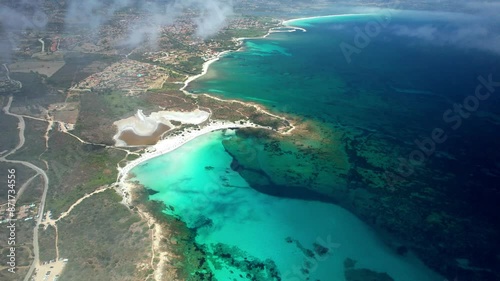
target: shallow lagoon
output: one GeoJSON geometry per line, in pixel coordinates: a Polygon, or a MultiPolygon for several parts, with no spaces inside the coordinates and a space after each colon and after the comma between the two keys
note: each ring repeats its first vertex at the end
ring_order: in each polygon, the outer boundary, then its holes
{"type": "Polygon", "coordinates": [[[229,137],[220,132],[214,132],[194,140],[170,153],[151,160],[132,171],[140,183],[157,192],[149,199],[163,201],[169,208],[165,210],[166,214],[178,217],[190,227],[197,230],[196,242],[206,247],[207,252],[213,255],[209,260],[213,265],[213,270],[218,280],[252,280],[245,277],[248,272],[244,268],[231,266],[227,259],[219,257],[221,248],[226,249],[222,255],[229,253],[233,259],[272,260],[276,266],[283,280],[304,280],[309,277],[313,280],[344,280],[344,261],[348,258],[357,261],[356,268],[365,268],[380,272],[386,272],[395,280],[419,281],[424,280],[440,280],[444,279],[428,269],[410,255],[400,256],[381,242],[371,229],[349,212],[333,204],[268,196],[252,189],[239,174],[230,169],[232,158],[224,149],[222,140],[229,137]]]}

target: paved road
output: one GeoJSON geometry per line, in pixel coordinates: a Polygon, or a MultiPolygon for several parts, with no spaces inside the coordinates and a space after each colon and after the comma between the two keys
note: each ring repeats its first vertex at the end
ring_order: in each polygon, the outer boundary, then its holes
{"type": "Polygon", "coordinates": [[[18,125],[19,133],[19,142],[17,146],[11,151],[4,156],[0,157],[0,161],[8,163],[20,164],[34,170],[37,174],[42,175],[44,183],[44,188],[41,200],[38,214],[38,218],[34,229],[33,240],[33,245],[34,259],[23,281],[28,281],[30,278],[35,268],[39,263],[39,255],[38,232],[39,226],[41,223],[43,217],[44,209],[49,183],[49,179],[45,171],[33,164],[25,161],[14,160],[10,160],[6,159],[6,157],[13,154],[24,145],[25,139],[24,135],[25,125],[24,119],[20,116],[9,112],[13,99],[12,95],[9,99],[8,103],[3,109],[4,113],[11,116],[16,117],[19,121],[18,125]]]}

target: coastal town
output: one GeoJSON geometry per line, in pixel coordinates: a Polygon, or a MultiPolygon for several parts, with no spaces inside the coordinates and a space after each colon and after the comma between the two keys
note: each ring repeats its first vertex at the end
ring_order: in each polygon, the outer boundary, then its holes
{"type": "Polygon", "coordinates": [[[90,91],[103,92],[107,90],[122,91],[132,95],[135,93],[142,93],[150,89],[158,89],[163,87],[163,83],[169,78],[167,70],[159,66],[126,59],[108,66],[101,72],[92,75],[75,85],[71,90],[76,91],[90,91]]]}

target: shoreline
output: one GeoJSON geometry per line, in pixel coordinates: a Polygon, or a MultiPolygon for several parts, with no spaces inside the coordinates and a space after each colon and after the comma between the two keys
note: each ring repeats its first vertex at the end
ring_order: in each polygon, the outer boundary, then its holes
{"type": "MultiPolygon", "coordinates": [[[[202,72],[199,74],[188,76],[186,80],[182,84],[184,85],[178,90],[180,90],[187,95],[194,95],[186,90],[190,83],[199,78],[203,76],[209,71],[210,65],[219,60],[224,56],[233,52],[238,52],[242,50],[243,46],[239,46],[241,47],[236,50],[228,50],[220,52],[213,58],[204,62],[202,66],[202,72]]],[[[240,45],[242,45],[245,40],[249,40],[264,39],[274,33],[288,33],[295,32],[299,30],[303,32],[307,32],[307,30],[303,28],[299,27],[289,26],[284,23],[287,22],[282,20],[279,27],[271,27],[265,35],[256,37],[241,37],[232,39],[240,45]],[[292,30],[281,31],[282,28],[289,28],[292,30]]]]}
{"type": "MultiPolygon", "coordinates": [[[[131,182],[127,183],[130,171],[135,167],[146,161],[170,152],[180,147],[184,144],[198,137],[207,133],[230,128],[256,128],[273,129],[271,128],[262,126],[246,121],[242,124],[226,121],[212,121],[207,125],[194,133],[189,130],[187,136],[170,136],[154,145],[146,148],[146,152],[142,154],[139,158],[127,163],[123,168],[118,167],[117,183],[119,191],[123,198],[122,202],[126,205],[130,206],[130,189],[131,182]]],[[[258,37],[246,37],[235,38],[233,39],[241,44],[246,40],[257,39],[264,39],[274,33],[288,32],[295,32],[298,30],[305,32],[308,30],[300,27],[289,26],[288,22],[305,19],[337,16],[339,15],[332,15],[330,16],[323,16],[293,19],[289,20],[282,20],[277,27],[271,27],[265,35],[258,37]],[[279,30],[283,28],[290,28],[290,30],[279,30]]],[[[213,58],[203,63],[201,73],[187,77],[180,89],[185,95],[194,95],[186,90],[190,83],[206,74],[212,64],[220,59],[225,55],[234,52],[242,51],[243,46],[235,50],[228,50],[220,52],[213,58]]],[[[253,103],[236,100],[225,100],[209,94],[205,95],[216,100],[226,102],[237,102],[243,104],[255,106],[257,110],[271,116],[287,121],[291,128],[285,132],[280,132],[285,135],[290,134],[296,127],[283,117],[273,114],[265,110],[259,105],[253,103]]],[[[357,14],[348,14],[352,16],[357,14]]]]}
{"type": "Polygon", "coordinates": [[[226,129],[257,128],[273,130],[271,128],[258,125],[245,120],[243,123],[238,122],[220,121],[211,121],[208,125],[200,129],[187,129],[174,136],[171,136],[165,139],[161,140],[156,144],[147,148],[145,153],[144,153],[138,158],[129,162],[123,167],[118,167],[117,184],[117,190],[122,196],[122,202],[127,206],[131,206],[131,195],[134,184],[129,181],[130,171],[137,166],[147,161],[168,153],[182,146],[186,143],[208,133],[226,129]]]}
{"type": "MultiPolygon", "coordinates": [[[[132,170],[136,167],[154,158],[170,152],[193,140],[202,135],[219,130],[224,130],[222,129],[215,129],[214,129],[205,133],[193,136],[193,138],[186,140],[181,140],[183,142],[177,146],[167,149],[163,152],[157,155],[139,162],[121,175],[120,179],[127,188],[128,191],[132,190],[136,190],[144,187],[138,186],[133,184],[130,176],[132,176],[132,170]]],[[[178,84],[183,84],[183,88],[179,89],[188,95],[196,95],[186,90],[191,82],[201,77],[207,73],[211,64],[219,60],[223,56],[229,53],[238,51],[242,50],[244,46],[236,50],[225,51],[217,54],[217,57],[209,60],[203,63],[203,69],[202,73],[197,75],[191,76],[185,81],[178,84]]],[[[288,20],[281,23],[284,24],[291,24],[296,23],[301,20],[320,18],[325,18],[341,16],[351,16],[349,15],[334,15],[330,16],[324,16],[304,18],[288,20]]],[[[274,32],[272,30],[276,28],[271,28],[266,35],[261,37],[249,38],[237,38],[234,39],[241,42],[248,39],[254,39],[265,38],[274,32]]],[[[229,100],[225,100],[216,95],[206,94],[205,95],[211,98],[223,101],[232,102],[229,100]]],[[[163,264],[158,263],[155,269],[155,273],[160,272],[163,264]]],[[[275,31],[278,32],[295,32],[297,29],[293,30],[287,30],[275,31]]],[[[235,100],[232,101],[240,102],[243,104],[254,104],[251,102],[247,102],[235,100]]],[[[180,136],[171,136],[167,137],[175,139],[180,136]]],[[[148,153],[148,148],[146,151],[141,157],[145,154],[150,153],[155,153],[152,151],[148,153]]],[[[169,251],[159,252],[162,254],[168,254],[169,251]]],[[[355,15],[363,16],[365,14],[352,14],[355,15]]],[[[163,263],[168,262],[163,260],[163,259],[159,259],[163,263]]],[[[127,168],[128,164],[127,162],[123,169],[127,168]]],[[[158,236],[162,236],[161,232],[158,232],[158,236]]],[[[154,241],[155,243],[160,240],[155,239],[154,241]]],[[[304,28],[302,32],[307,32],[304,28]]],[[[256,105],[260,110],[259,104],[256,105]]],[[[130,191],[129,196],[133,195],[130,191]]],[[[119,176],[121,171],[119,167],[119,176]]],[[[125,199],[125,195],[121,196],[125,199]]],[[[128,197],[127,200],[132,199],[128,197]]],[[[286,132],[285,134],[290,133],[286,132]]],[[[292,129],[293,131],[293,124],[292,129]]],[[[124,203],[128,204],[127,202],[124,203]]]]}
{"type": "Polygon", "coordinates": [[[226,54],[233,52],[232,50],[227,50],[217,54],[215,58],[209,60],[204,62],[202,66],[202,72],[199,74],[194,75],[190,76],[183,82],[183,86],[179,90],[183,92],[184,94],[189,95],[193,95],[193,94],[186,90],[186,89],[191,82],[203,76],[207,73],[209,68],[211,64],[217,61],[223,56],[226,54]]]}
{"type": "Polygon", "coordinates": [[[336,14],[321,16],[316,16],[297,18],[291,19],[283,21],[282,24],[286,26],[289,26],[294,27],[290,25],[290,24],[297,21],[308,20],[326,18],[344,17],[355,16],[364,16],[373,15],[372,13],[368,14],[364,13],[355,14],[351,13],[352,14],[336,14]]]}
{"type": "MultiPolygon", "coordinates": [[[[372,15],[371,14],[338,14],[334,15],[316,16],[297,18],[286,20],[281,20],[278,27],[271,27],[266,34],[262,36],[252,37],[244,37],[234,38],[233,40],[241,44],[246,40],[251,40],[264,39],[274,33],[290,33],[295,32],[299,30],[303,32],[307,32],[308,31],[304,28],[291,25],[291,23],[296,21],[314,19],[336,17],[363,16],[372,15]],[[291,30],[279,30],[284,28],[288,28],[291,30]]],[[[213,63],[219,60],[224,56],[229,53],[241,51],[243,47],[241,47],[236,50],[228,50],[220,52],[213,58],[204,62],[202,66],[202,72],[199,74],[188,76],[184,82],[180,82],[184,85],[178,90],[180,90],[187,95],[194,95],[186,90],[190,83],[206,74],[213,63]]]]}
{"type": "MultiPolygon", "coordinates": [[[[115,189],[122,197],[122,204],[128,207],[132,207],[132,199],[133,191],[138,188],[143,188],[135,183],[130,178],[132,169],[152,159],[163,155],[173,151],[187,143],[201,136],[209,133],[226,129],[253,128],[257,128],[274,130],[270,127],[261,126],[245,120],[241,122],[217,121],[209,121],[209,124],[199,129],[185,129],[173,136],[169,136],[165,139],[158,141],[155,145],[147,147],[144,152],[137,159],[127,162],[124,167],[117,166],[118,173],[115,185],[115,189]]],[[[249,38],[243,37],[233,39],[241,46],[236,50],[228,50],[218,53],[215,58],[205,61],[202,66],[202,73],[190,76],[182,83],[183,85],[179,90],[187,95],[192,96],[193,94],[186,90],[191,82],[203,76],[208,72],[210,65],[229,53],[241,51],[244,47],[242,46],[244,41],[250,39],[261,39],[266,38],[274,33],[287,32],[295,32],[298,30],[306,32],[305,28],[286,26],[282,20],[279,27],[271,27],[266,34],[260,37],[249,38]],[[283,28],[290,28],[287,30],[278,30],[283,28]]],[[[168,253],[160,250],[161,239],[163,239],[163,232],[160,225],[156,223],[156,219],[147,212],[139,211],[142,215],[149,225],[154,225],[154,230],[151,240],[153,252],[159,254],[159,260],[155,267],[152,275],[155,280],[161,280],[168,258],[168,253]]],[[[293,124],[285,118],[271,113],[265,110],[259,105],[252,103],[235,100],[224,100],[213,95],[205,94],[205,95],[218,101],[231,102],[237,102],[242,104],[254,106],[257,110],[266,114],[286,121],[291,128],[286,131],[280,133],[285,135],[289,134],[296,128],[293,124]]]]}

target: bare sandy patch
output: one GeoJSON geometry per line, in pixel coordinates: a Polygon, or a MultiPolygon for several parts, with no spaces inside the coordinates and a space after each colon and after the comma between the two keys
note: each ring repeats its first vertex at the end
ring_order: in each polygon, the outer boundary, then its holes
{"type": "Polygon", "coordinates": [[[45,76],[50,77],[65,65],[65,61],[44,61],[33,60],[29,61],[20,61],[9,65],[10,72],[19,72],[24,73],[37,72],[42,75],[47,75],[45,76]]]}
{"type": "Polygon", "coordinates": [[[48,107],[50,112],[53,116],[55,121],[63,122],[65,123],[72,124],[76,124],[78,118],[79,110],[79,103],[77,102],[69,102],[65,103],[60,103],[52,104],[48,107]]]}
{"type": "Polygon", "coordinates": [[[66,264],[67,260],[61,260],[63,259],[60,260],[51,262],[38,266],[34,280],[36,281],[40,281],[57,280],[61,274],[66,264]]]}
{"type": "Polygon", "coordinates": [[[113,138],[118,146],[134,145],[128,141],[126,139],[142,142],[147,140],[151,137],[159,138],[166,130],[164,130],[165,126],[171,129],[177,127],[170,121],[175,121],[184,124],[189,124],[198,125],[208,120],[211,113],[197,109],[191,112],[162,111],[154,112],[147,116],[140,110],[133,116],[125,119],[119,120],[113,123],[117,128],[117,133],[113,138]]]}

